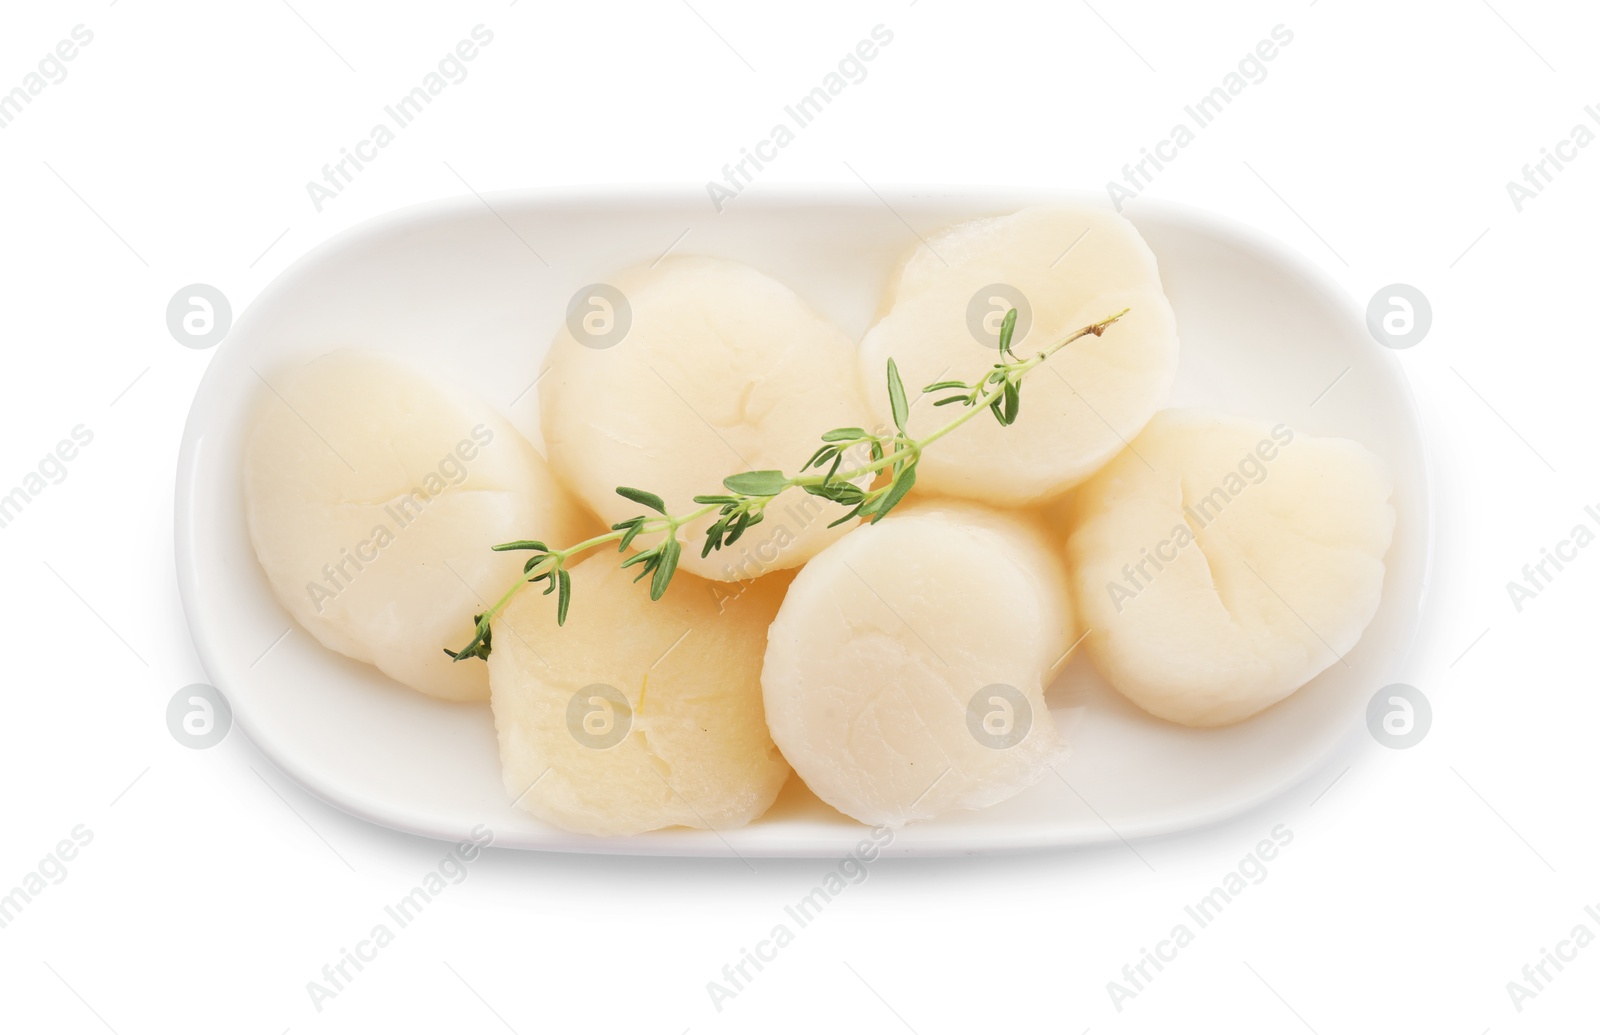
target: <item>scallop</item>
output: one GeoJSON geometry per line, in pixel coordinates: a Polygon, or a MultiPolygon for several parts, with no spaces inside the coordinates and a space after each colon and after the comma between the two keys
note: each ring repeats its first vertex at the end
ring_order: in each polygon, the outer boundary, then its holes
{"type": "Polygon", "coordinates": [[[1386,465],[1358,442],[1300,434],[1289,427],[1188,408],[1161,412],[1126,450],[1075,494],[1068,549],[1076,603],[1089,631],[1085,646],[1107,680],[1140,707],[1161,718],[1193,726],[1218,726],[1243,720],[1289,696],[1353,649],[1379,606],[1396,514],[1391,503],[1392,481],[1386,465]]]}
{"type": "Polygon", "coordinates": [[[1064,757],[1065,746],[1051,719],[1042,693],[1072,645],[1074,628],[1064,563],[1034,519],[1004,514],[970,502],[930,500],[898,510],[877,523],[861,527],[819,554],[796,576],[769,632],[762,681],[768,723],[777,744],[812,791],[835,808],[866,824],[892,826],[1001,802],[1031,785],[1064,757]]]}
{"type": "MultiPolygon", "coordinates": [[[[818,436],[835,427],[870,427],[868,408],[858,382],[854,344],[785,285],[745,265],[729,260],[685,256],[621,273],[593,295],[591,311],[580,306],[556,335],[540,385],[543,428],[553,468],[583,501],[611,524],[640,514],[640,507],[615,494],[621,485],[659,494],[674,515],[689,512],[695,495],[722,493],[724,477],[747,470],[781,470],[793,475],[818,446],[818,436]]],[[[712,516],[688,524],[682,569],[712,580],[737,581],[800,565],[847,530],[827,527],[838,509],[797,488],[783,492],[737,543],[702,558],[699,547],[712,516]]]]}
{"type": "MultiPolygon", "coordinates": [[[[917,472],[921,490],[1013,506],[1044,501],[1083,481],[1111,459],[1167,401],[1177,368],[1178,340],[1173,312],[1163,290],[1155,257],[1133,225],[1107,208],[1083,204],[1043,206],[955,225],[933,235],[912,251],[892,278],[878,320],[864,338],[860,352],[864,385],[880,422],[891,416],[885,370],[892,357],[912,398],[924,385],[947,380],[974,381],[996,361],[1000,325],[1008,308],[1019,309],[1012,349],[1024,357],[1125,309],[1129,312],[1099,336],[1088,335],[1062,349],[1024,379],[1018,421],[1006,428],[991,420],[973,421],[929,450],[917,472]]],[[[919,401],[911,406],[909,429],[920,438],[952,419],[952,408],[919,401]]]]}
{"type": "Polygon", "coordinates": [[[539,535],[562,543],[583,538],[598,524],[557,484],[534,447],[490,407],[391,358],[338,351],[263,384],[262,403],[246,442],[244,479],[249,535],[276,597],[293,618],[327,648],[375,666],[406,687],[446,700],[480,700],[488,697],[488,673],[479,661],[452,663],[443,648],[462,646],[473,637],[473,617],[518,580],[522,558],[489,550],[496,543],[539,535]]]}
{"type": "Polygon", "coordinates": [[[669,594],[656,603],[610,551],[584,559],[571,567],[572,605],[565,625],[558,628],[553,601],[528,588],[493,623],[493,648],[488,664],[505,786],[516,806],[566,830],[600,836],[629,835],[671,826],[722,830],[747,824],[768,809],[791,771],[767,730],[759,680],[768,626],[777,611],[789,576],[781,573],[745,583],[717,583],[678,571],[669,594]]]}

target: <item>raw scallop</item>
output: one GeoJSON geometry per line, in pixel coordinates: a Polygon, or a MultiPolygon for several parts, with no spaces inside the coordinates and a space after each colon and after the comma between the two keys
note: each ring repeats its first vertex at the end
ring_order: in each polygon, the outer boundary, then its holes
{"type": "Polygon", "coordinates": [[[1383,462],[1355,441],[1300,435],[1291,429],[1190,408],[1161,412],[1127,450],[1078,491],[1068,549],[1077,605],[1090,633],[1085,644],[1101,673],[1124,694],[1153,715],[1189,725],[1216,726],[1245,719],[1291,694],[1352,650],[1378,607],[1395,520],[1391,477],[1383,462]]]}
{"type": "Polygon", "coordinates": [[[894,825],[1000,802],[1031,785],[1064,756],[1064,745],[1050,718],[1042,692],[1075,638],[1064,564],[1031,519],[1013,517],[967,502],[928,501],[860,528],[819,555],[797,575],[769,632],[762,681],[772,737],[813,792],[835,808],[865,823],[894,825]]]}
{"type": "MultiPolygon", "coordinates": [[[[913,400],[925,385],[951,379],[972,382],[997,360],[998,327],[1007,307],[1019,308],[1018,334],[1011,347],[1023,357],[1126,308],[1131,310],[1101,336],[1087,335],[1052,356],[1023,380],[1019,420],[1009,428],[988,419],[972,421],[928,450],[918,471],[918,489],[1000,504],[1023,505],[1045,500],[1084,480],[1114,456],[1167,400],[1177,367],[1178,341],[1173,312],[1163,292],[1155,258],[1135,228],[1119,214],[1091,205],[1054,205],[959,224],[934,235],[911,253],[890,283],[878,323],[866,334],[861,347],[862,381],[881,421],[891,416],[884,373],[892,357],[913,400]]],[[[910,409],[910,430],[919,438],[950,420],[959,410],[922,401],[910,409]]]]}
{"type": "Polygon", "coordinates": [[[764,718],[759,676],[767,629],[790,577],[782,573],[747,583],[717,583],[679,571],[666,597],[652,603],[644,585],[632,583],[636,569],[619,569],[617,555],[607,550],[572,566],[572,604],[566,625],[557,627],[554,599],[526,588],[493,624],[494,646],[488,665],[506,789],[518,807],[567,830],[601,836],[634,834],[674,825],[721,830],[742,825],[760,816],[772,802],[791,771],[771,739],[764,718]]]}
{"type": "MultiPolygon", "coordinates": [[[[675,515],[693,509],[693,496],[722,493],[722,478],[741,471],[775,469],[794,475],[816,448],[820,434],[836,427],[872,427],[856,375],[854,345],[785,285],[741,263],[715,258],[677,257],[618,275],[612,285],[627,301],[602,314],[609,336],[575,335],[571,320],[556,334],[540,386],[543,427],[553,470],[609,524],[640,514],[642,508],[616,495],[617,486],[638,487],[661,495],[675,515]]],[[[763,523],[750,528],[737,543],[702,559],[699,548],[711,516],[687,526],[681,569],[709,579],[733,581],[798,566],[848,529],[826,527],[841,511],[798,489],[789,489],[767,508],[763,523]]]]}
{"type": "Polygon", "coordinates": [[[375,666],[399,682],[439,699],[472,700],[488,697],[488,676],[481,661],[452,662],[442,648],[463,646],[473,635],[473,614],[496,600],[519,575],[522,558],[489,550],[496,543],[533,536],[550,537],[552,543],[572,542],[591,534],[595,523],[555,481],[535,449],[492,408],[388,358],[337,351],[263,385],[261,406],[247,444],[244,476],[249,528],[254,548],[281,605],[325,646],[375,666]]]}

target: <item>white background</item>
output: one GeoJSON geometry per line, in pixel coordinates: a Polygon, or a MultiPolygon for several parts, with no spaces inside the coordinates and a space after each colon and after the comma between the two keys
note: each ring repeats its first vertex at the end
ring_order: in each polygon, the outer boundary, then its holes
{"type": "Polygon", "coordinates": [[[1573,1031],[1600,1008],[1600,946],[1589,947],[1519,1012],[1505,986],[1597,909],[1595,607],[1600,549],[1587,550],[1518,613],[1505,587],[1596,505],[1594,265],[1600,146],[1586,149],[1519,213],[1505,187],[1600,104],[1592,49],[1600,19],[1577,3],[1240,2],[1227,5],[932,0],[763,6],[730,2],[346,4],[317,0],[150,4],[9,4],[0,18],[0,90],[9,90],[80,23],[95,39],[0,135],[1,492],[16,484],[78,423],[95,439],[0,537],[8,664],[0,738],[0,891],[19,881],[79,823],[94,840],[0,935],[0,1027],[14,1031],[820,1031],[1438,1031],[1573,1031]],[[1416,654],[1392,675],[1429,695],[1435,724],[1420,746],[1393,752],[1367,738],[1295,792],[1221,828],[1136,845],[1008,858],[880,862],[719,1014],[705,988],[828,869],[825,864],[567,857],[491,851],[319,1014],[305,989],[447,850],[345,817],[283,779],[238,732],[208,751],[176,744],[163,715],[176,689],[203,679],[176,597],[171,536],[174,461],[188,401],[213,352],[180,348],[164,326],[167,299],[193,281],[218,285],[240,311],[282,268],[313,245],[377,213],[466,190],[620,182],[705,182],[756,141],[878,23],[895,36],[855,85],[763,173],[763,182],[933,182],[1102,187],[1282,23],[1294,41],[1150,189],[1274,232],[1339,278],[1359,305],[1393,281],[1417,285],[1434,306],[1430,336],[1403,355],[1435,448],[1439,526],[1432,604],[1416,654]],[[495,40],[436,104],[319,214],[304,188],[479,23],[495,40]],[[1278,823],[1295,839],[1226,913],[1119,1012],[1105,988],[1278,823]]]}

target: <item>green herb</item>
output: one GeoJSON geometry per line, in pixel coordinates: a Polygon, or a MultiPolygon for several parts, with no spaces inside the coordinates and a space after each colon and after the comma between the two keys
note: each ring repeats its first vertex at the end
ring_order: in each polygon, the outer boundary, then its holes
{"type": "Polygon", "coordinates": [[[765,508],[783,492],[794,487],[848,509],[830,527],[861,517],[876,523],[893,510],[913,488],[921,455],[926,448],[987,409],[1003,427],[1012,425],[1019,415],[1022,378],[1070,343],[1090,334],[1098,336],[1127,313],[1127,309],[1080,329],[1025,359],[1010,349],[1018,312],[1011,308],[1001,324],[998,361],[974,383],[948,379],[923,387],[922,394],[954,392],[933,402],[937,406],[961,404],[961,415],[924,437],[913,440],[906,427],[909,411],[904,385],[892,358],[887,363],[887,381],[894,431],[881,434],[854,427],[833,429],[822,434],[820,446],[794,476],[776,470],[746,471],[724,478],[725,493],[693,497],[698,508],[673,516],[660,496],[638,488],[618,487],[617,494],[656,513],[619,521],[606,533],[559,550],[537,540],[520,540],[491,547],[497,551],[530,550],[521,578],[487,611],[474,615],[475,637],[459,651],[444,650],[452,659],[487,658],[491,652],[491,623],[525,584],[546,582],[545,595],[557,594],[557,624],[565,624],[571,601],[570,560],[613,541],[624,554],[639,536],[662,536],[655,544],[625,559],[620,567],[640,567],[635,582],[650,576],[650,598],[658,601],[670,585],[684,547],[677,530],[708,515],[718,515],[705,534],[700,556],[730,545],[763,520],[765,508]],[[866,450],[867,461],[841,471],[848,452],[866,450]],[[878,485],[866,489],[854,483],[870,476],[878,485]]]}
{"type": "Polygon", "coordinates": [[[478,634],[469,645],[458,652],[445,649],[445,653],[455,661],[471,658],[482,658],[486,661],[492,650],[492,630],[489,623],[490,616],[487,612],[473,615],[478,634]]]}

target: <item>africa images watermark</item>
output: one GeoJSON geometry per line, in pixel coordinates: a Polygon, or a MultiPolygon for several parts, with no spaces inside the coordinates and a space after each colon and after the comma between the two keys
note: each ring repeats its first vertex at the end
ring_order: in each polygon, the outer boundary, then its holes
{"type": "Polygon", "coordinates": [[[89,46],[95,39],[94,33],[84,25],[80,24],[73,27],[68,37],[61,40],[37,62],[36,69],[27,73],[22,79],[19,85],[0,95],[0,130],[8,128],[34,100],[50,87],[64,82],[68,76],[67,64],[76,59],[82,48],[89,46]]]}
{"type": "Polygon", "coordinates": [[[377,955],[395,940],[396,932],[408,926],[449,886],[462,884],[468,876],[467,863],[477,860],[482,849],[494,843],[494,833],[487,827],[481,823],[471,830],[470,839],[457,844],[441,859],[436,867],[425,874],[411,891],[394,903],[384,906],[385,921],[380,921],[351,949],[341,947],[336,961],[323,966],[319,979],[306,982],[306,991],[316,1012],[322,1012],[325,1003],[341,994],[377,955]]]}
{"type": "Polygon", "coordinates": [[[1166,937],[1158,941],[1153,950],[1140,946],[1138,960],[1123,966],[1120,978],[1106,982],[1106,990],[1117,1013],[1123,1012],[1125,1002],[1138,997],[1182,951],[1194,942],[1197,931],[1207,927],[1249,887],[1263,883],[1270,876],[1268,864],[1294,839],[1294,832],[1281,822],[1271,829],[1269,838],[1264,838],[1207,894],[1194,903],[1184,905],[1185,920],[1174,925],[1166,937]]]}
{"type": "Polygon", "coordinates": [[[1139,560],[1125,565],[1122,570],[1124,582],[1107,582],[1106,589],[1117,613],[1149,587],[1166,565],[1176,561],[1182,549],[1196,542],[1198,533],[1218,518],[1229,504],[1247,490],[1250,485],[1260,485],[1269,475],[1268,463],[1278,456],[1280,447],[1287,447],[1294,439],[1294,431],[1281,423],[1271,430],[1271,438],[1260,439],[1254,450],[1241,457],[1236,469],[1227,473],[1216,487],[1182,510],[1186,520],[1174,526],[1169,536],[1153,546],[1142,548],[1139,560]]]}
{"type": "Polygon", "coordinates": [[[1149,148],[1142,148],[1139,161],[1123,165],[1123,182],[1107,181],[1106,190],[1117,211],[1151,185],[1156,174],[1178,158],[1180,150],[1187,147],[1197,139],[1197,131],[1208,127],[1239,96],[1251,85],[1258,85],[1268,77],[1267,63],[1275,59],[1294,39],[1294,33],[1283,24],[1279,24],[1237,63],[1236,70],[1226,74],[1220,83],[1192,105],[1186,105],[1183,111],[1195,128],[1184,122],[1176,123],[1165,137],[1149,148]]]}
{"type": "MultiPolygon", "coordinates": [[[[712,595],[716,599],[719,613],[731,602],[738,599],[757,578],[779,568],[778,560],[817,519],[827,514],[828,506],[820,497],[805,493],[795,500],[769,506],[763,513],[763,526],[769,530],[753,544],[742,538],[737,549],[725,545],[718,553],[724,559],[722,579],[710,583],[712,595]],[[722,593],[720,587],[729,585],[736,586],[734,592],[722,593]]],[[[845,453],[846,462],[852,466],[859,466],[868,460],[866,447],[857,447],[845,453]]],[[[882,436],[891,430],[888,424],[880,423],[872,429],[874,435],[882,436]]]]}
{"type": "Polygon", "coordinates": [[[424,476],[420,484],[384,506],[383,513],[393,521],[393,526],[384,522],[374,525],[367,536],[352,547],[344,547],[336,560],[322,566],[323,582],[308,581],[305,589],[315,612],[321,614],[326,603],[336,598],[351,585],[367,565],[375,563],[385,548],[395,542],[401,532],[422,516],[428,504],[445,493],[448,487],[460,486],[469,476],[468,464],[478,456],[480,448],[488,446],[494,439],[493,430],[480,423],[471,429],[471,437],[463,439],[424,476]]]}
{"type": "Polygon", "coordinates": [[[773,514],[763,514],[764,522],[779,518],[768,534],[753,546],[740,546],[737,551],[725,546],[720,552],[724,554],[723,576],[726,581],[744,582],[755,579],[771,570],[784,551],[797,542],[797,533],[802,532],[826,511],[826,505],[820,498],[808,494],[797,501],[787,502],[780,508],[769,507],[773,514]]]}
{"type": "Polygon", "coordinates": [[[80,850],[93,842],[94,833],[82,823],[71,828],[69,837],[61,839],[48,854],[7,893],[0,897],[0,929],[4,929],[16,920],[25,907],[52,885],[58,885],[65,881],[69,873],[67,864],[75,859],[80,850]]]}
{"type": "Polygon", "coordinates": [[[1573,526],[1566,537],[1557,542],[1553,548],[1541,546],[1541,556],[1538,560],[1525,564],[1522,569],[1522,580],[1508,580],[1506,587],[1510,601],[1517,613],[1521,613],[1527,601],[1534,599],[1551,585],[1557,575],[1564,571],[1566,565],[1578,559],[1580,551],[1596,541],[1597,535],[1595,529],[1600,528],[1600,511],[1593,504],[1585,507],[1585,515],[1594,525],[1581,521],[1573,526]]]}
{"type": "Polygon", "coordinates": [[[848,888],[865,882],[869,875],[869,866],[894,839],[894,830],[885,826],[877,826],[846,855],[837,862],[809,892],[784,908],[785,919],[773,925],[767,936],[756,943],[753,949],[741,947],[737,961],[724,965],[719,979],[707,981],[706,990],[717,1013],[722,1012],[725,1003],[737,997],[767,965],[775,961],[780,951],[794,942],[797,930],[803,929],[819,917],[825,908],[848,888]]]}
{"type": "MultiPolygon", "coordinates": [[[[1556,943],[1554,950],[1544,947],[1539,948],[1540,955],[1535,962],[1523,965],[1519,980],[1508,981],[1505,989],[1517,1013],[1523,1012],[1525,1003],[1536,998],[1577,959],[1579,953],[1595,942],[1596,936],[1593,929],[1585,922],[1579,922],[1571,928],[1567,936],[1556,943]]],[[[1593,904],[1583,907],[1586,917],[1600,927],[1600,908],[1593,904]]]]}
{"type": "Polygon", "coordinates": [[[860,85],[868,76],[867,63],[873,61],[894,39],[894,33],[880,22],[849,52],[837,62],[835,70],[827,73],[819,84],[793,104],[784,107],[787,121],[776,123],[767,136],[749,148],[740,148],[740,159],[723,166],[723,181],[708,181],[705,188],[718,214],[753,181],[755,174],[777,159],[779,152],[797,139],[797,131],[809,127],[831,103],[851,85],[860,85]]]}
{"type": "Polygon", "coordinates": [[[68,464],[77,457],[81,449],[93,442],[94,434],[85,424],[78,424],[71,429],[69,438],[62,438],[54,448],[41,459],[34,470],[27,472],[14,488],[0,496],[0,528],[9,527],[29,504],[51,486],[61,484],[68,476],[68,464]]]}
{"type": "MultiPolygon", "coordinates": [[[[1567,164],[1576,160],[1582,151],[1597,139],[1596,130],[1581,122],[1574,125],[1568,135],[1550,147],[1542,147],[1540,160],[1522,166],[1523,183],[1512,180],[1506,182],[1506,190],[1515,210],[1519,213],[1523,211],[1525,203],[1539,196],[1554,180],[1556,174],[1564,170],[1567,164]]],[[[1595,125],[1600,125],[1600,112],[1593,104],[1584,108],[1585,113],[1595,125]]]]}
{"type": "Polygon", "coordinates": [[[478,57],[481,49],[494,41],[493,31],[480,24],[473,27],[469,37],[461,40],[437,62],[436,70],[428,72],[417,86],[383,110],[389,121],[376,123],[365,137],[350,147],[341,148],[341,158],[322,167],[323,182],[307,181],[306,190],[316,211],[320,214],[326,202],[335,198],[354,181],[355,175],[377,159],[381,149],[386,148],[397,139],[397,132],[410,126],[449,86],[458,85],[468,78],[467,64],[478,57]]]}

